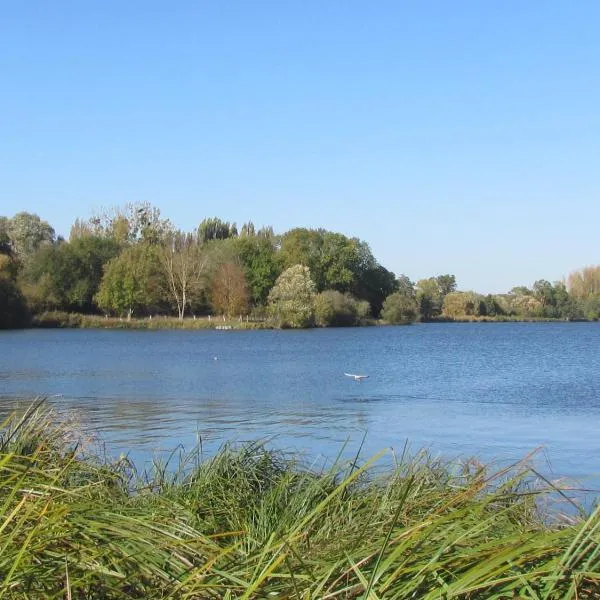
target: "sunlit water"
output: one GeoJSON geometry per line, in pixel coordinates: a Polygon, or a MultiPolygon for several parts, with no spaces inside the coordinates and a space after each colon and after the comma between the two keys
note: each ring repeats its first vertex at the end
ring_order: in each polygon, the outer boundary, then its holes
{"type": "Polygon", "coordinates": [[[270,445],[303,453],[308,457],[334,457],[343,448],[348,455],[356,451],[365,433],[364,457],[390,447],[400,452],[408,440],[413,451],[425,446],[434,453],[450,457],[476,456],[483,460],[516,460],[541,445],[544,449],[538,462],[547,475],[576,477],[586,485],[598,485],[600,469],[600,324],[587,323],[447,324],[299,331],[149,331],[39,330],[0,333],[0,411],[9,411],[20,398],[61,394],[50,401],[61,408],[74,409],[84,429],[99,431],[111,454],[127,453],[140,464],[156,453],[182,445],[190,450],[200,438],[204,452],[210,453],[225,441],[270,439],[270,445]],[[368,374],[370,378],[359,383],[344,376],[344,372],[368,374]]]}

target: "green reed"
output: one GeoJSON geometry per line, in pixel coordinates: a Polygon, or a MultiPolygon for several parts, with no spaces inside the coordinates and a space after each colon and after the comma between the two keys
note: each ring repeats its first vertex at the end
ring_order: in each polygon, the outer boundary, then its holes
{"type": "Polygon", "coordinates": [[[214,457],[204,460],[194,453],[182,460],[180,469],[158,464],[149,472],[140,475],[125,457],[113,462],[98,458],[81,440],[71,424],[62,423],[44,404],[35,403],[21,416],[13,415],[2,425],[0,439],[0,598],[110,599],[115,598],[254,598],[341,599],[527,598],[531,599],[596,598],[600,596],[600,513],[561,515],[558,509],[566,493],[539,479],[526,461],[495,472],[472,460],[457,466],[423,453],[394,457],[394,466],[383,473],[374,466],[380,455],[364,463],[338,461],[324,468],[308,468],[299,460],[258,443],[224,447],[214,457]]]}

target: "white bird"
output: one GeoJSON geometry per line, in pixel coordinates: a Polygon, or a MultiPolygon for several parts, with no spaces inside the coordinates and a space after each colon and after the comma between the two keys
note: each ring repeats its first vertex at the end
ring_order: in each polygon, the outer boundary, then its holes
{"type": "Polygon", "coordinates": [[[353,378],[356,381],[360,381],[369,377],[368,375],[361,375],[346,373],[344,373],[345,376],[353,378]]]}

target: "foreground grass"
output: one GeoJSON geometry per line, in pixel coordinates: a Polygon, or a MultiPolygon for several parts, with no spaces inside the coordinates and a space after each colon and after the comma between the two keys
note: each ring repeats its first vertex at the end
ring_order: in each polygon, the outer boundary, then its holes
{"type": "Polygon", "coordinates": [[[190,464],[174,473],[158,464],[151,473],[138,474],[125,458],[111,464],[86,454],[72,438],[72,429],[57,423],[44,407],[33,406],[22,418],[12,417],[3,425],[0,441],[0,598],[93,598],[231,598],[364,599],[391,598],[491,598],[566,599],[597,598],[600,594],[600,517],[597,510],[585,517],[565,519],[541,508],[557,490],[537,487],[531,473],[523,464],[493,474],[475,462],[458,469],[422,454],[412,458],[400,457],[386,477],[376,475],[370,464],[337,464],[320,471],[303,468],[285,455],[268,451],[260,445],[247,445],[237,450],[227,447],[206,462],[190,456],[190,464]]]}

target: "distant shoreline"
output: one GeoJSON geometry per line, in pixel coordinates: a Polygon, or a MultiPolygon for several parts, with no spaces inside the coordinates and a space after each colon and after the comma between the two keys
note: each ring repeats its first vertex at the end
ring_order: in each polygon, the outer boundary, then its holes
{"type": "MultiPolygon", "coordinates": [[[[102,329],[159,330],[259,330],[276,329],[276,327],[265,319],[239,318],[225,319],[221,316],[215,316],[187,317],[182,320],[171,316],[159,316],[135,318],[130,319],[97,315],[89,315],[78,313],[48,312],[34,316],[31,322],[25,329],[102,329]]],[[[551,322],[556,323],[579,322],[594,322],[589,320],[569,321],[565,319],[537,318],[522,318],[509,316],[493,317],[474,317],[467,316],[456,318],[439,318],[425,322],[430,324],[443,323],[497,323],[520,322],[551,322]]],[[[388,326],[389,324],[382,320],[372,319],[353,327],[370,326],[388,326]]]]}

